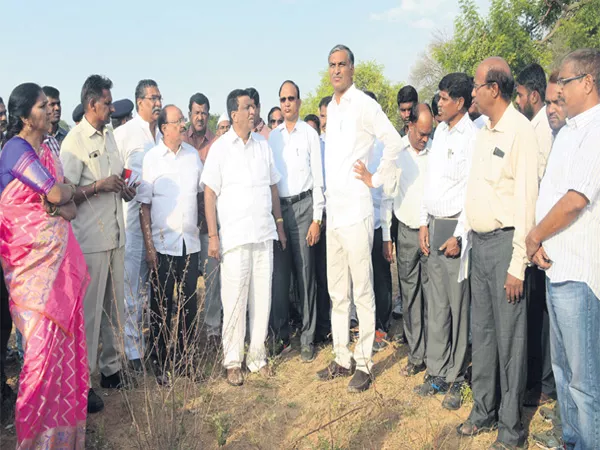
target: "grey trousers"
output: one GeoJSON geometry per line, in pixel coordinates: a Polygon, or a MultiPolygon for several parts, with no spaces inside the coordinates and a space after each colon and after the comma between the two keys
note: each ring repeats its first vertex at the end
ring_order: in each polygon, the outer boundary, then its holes
{"type": "Polygon", "coordinates": [[[399,221],[396,244],[397,248],[396,256],[398,273],[400,278],[400,288],[403,301],[403,309],[404,331],[409,348],[408,361],[413,364],[419,365],[425,362],[426,350],[426,334],[428,315],[426,298],[423,286],[427,281],[428,276],[426,258],[422,253],[419,245],[418,230],[412,229],[399,221]]]}
{"type": "Polygon", "coordinates": [[[473,233],[471,282],[472,298],[472,386],[474,405],[468,420],[478,426],[488,426],[498,421],[498,440],[509,445],[520,445],[526,440],[522,419],[522,403],[525,390],[527,371],[527,306],[524,300],[514,304],[508,303],[504,287],[513,250],[513,241],[514,230],[510,229],[481,234],[473,233]]]}
{"type": "MultiPolygon", "coordinates": [[[[427,351],[426,361],[429,375],[443,377],[449,383],[463,380],[468,363],[468,345],[470,314],[470,292],[468,280],[457,282],[460,268],[460,258],[448,258],[436,248],[431,248],[430,254],[427,259],[427,266],[428,280],[425,284],[424,289],[428,300],[427,351]]],[[[435,236],[431,235],[430,242],[434,241],[435,236]]]]}
{"type": "Polygon", "coordinates": [[[306,239],[308,231],[313,219],[313,205],[312,196],[308,196],[292,204],[282,201],[281,206],[284,228],[287,239],[287,246],[286,250],[281,250],[278,242],[273,245],[274,258],[273,263],[272,298],[270,321],[271,333],[275,339],[289,340],[290,334],[289,324],[291,271],[294,271],[296,277],[300,304],[302,308],[302,321],[301,346],[313,345],[316,327],[316,292],[315,259],[314,248],[308,246],[306,239]]]}
{"type": "Polygon", "coordinates": [[[222,310],[221,296],[220,265],[219,261],[214,258],[208,256],[209,234],[200,234],[201,248],[199,261],[200,269],[204,278],[205,287],[204,308],[204,322],[207,336],[221,336],[222,310]]]}

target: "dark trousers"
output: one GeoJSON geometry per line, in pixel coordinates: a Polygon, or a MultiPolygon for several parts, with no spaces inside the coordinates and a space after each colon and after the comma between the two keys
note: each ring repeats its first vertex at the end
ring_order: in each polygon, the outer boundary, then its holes
{"type": "Polygon", "coordinates": [[[524,300],[514,304],[508,303],[504,286],[513,250],[513,240],[514,230],[496,230],[492,232],[481,234],[473,233],[471,280],[472,304],[472,386],[474,405],[469,418],[471,422],[480,427],[493,424],[498,420],[498,440],[509,445],[520,445],[526,440],[522,420],[522,403],[525,390],[527,371],[527,308],[524,300]]]}
{"type": "Polygon", "coordinates": [[[9,299],[3,273],[0,267],[0,393],[6,381],[5,369],[4,368],[6,359],[8,343],[12,329],[12,321],[9,308],[9,299]]]}
{"type": "MultiPolygon", "coordinates": [[[[428,373],[433,376],[444,377],[449,384],[456,381],[463,381],[468,363],[468,344],[470,313],[470,292],[468,279],[458,282],[461,261],[460,257],[448,258],[436,248],[432,248],[426,262],[428,279],[424,286],[427,300],[428,315],[427,334],[427,361],[428,373]]],[[[431,234],[430,242],[439,241],[431,234]]]]}
{"type": "Polygon", "coordinates": [[[391,265],[383,256],[383,245],[382,228],[380,227],[374,231],[374,236],[372,252],[373,278],[374,276],[373,284],[375,297],[376,313],[376,329],[388,332],[392,308],[392,288],[391,265]]]}
{"type": "Polygon", "coordinates": [[[398,226],[397,237],[397,249],[396,256],[398,272],[400,277],[400,289],[403,301],[403,311],[404,331],[409,349],[408,359],[410,363],[417,365],[424,363],[426,354],[427,307],[426,299],[423,287],[428,278],[426,260],[420,249],[418,237],[418,230],[412,229],[400,222],[398,226]]]}
{"type": "Polygon", "coordinates": [[[528,320],[528,366],[527,389],[533,391],[537,395],[543,393],[556,399],[556,387],[552,367],[550,347],[550,327],[546,299],[545,272],[535,267],[531,267],[526,270],[525,281],[525,292],[528,310],[527,316],[528,320]]]}
{"type": "Polygon", "coordinates": [[[309,228],[313,220],[313,204],[311,194],[291,204],[282,200],[281,205],[283,224],[287,239],[287,248],[283,251],[278,244],[273,246],[274,259],[273,264],[272,299],[270,318],[270,326],[273,337],[279,340],[288,341],[290,336],[289,317],[290,309],[290,288],[291,272],[295,274],[302,318],[301,346],[313,345],[316,327],[316,302],[315,257],[313,248],[309,247],[306,239],[309,228]]]}
{"type": "Polygon", "coordinates": [[[172,256],[158,253],[158,271],[152,273],[152,285],[150,321],[152,340],[152,358],[160,370],[164,369],[167,358],[185,364],[187,358],[191,361],[197,349],[195,347],[199,328],[196,323],[197,307],[196,287],[198,276],[198,263],[199,253],[186,254],[185,244],[182,256],[172,256]],[[175,282],[178,286],[177,293],[179,308],[177,339],[177,358],[173,359],[173,355],[168,347],[172,341],[172,322],[173,301],[175,282]]]}
{"type": "MultiPolygon", "coordinates": [[[[326,238],[325,224],[322,228],[319,242],[314,246],[315,260],[315,272],[317,291],[317,302],[316,309],[317,311],[315,336],[317,341],[325,340],[331,332],[331,299],[328,292],[327,273],[326,238]]],[[[326,222],[324,214],[324,223],[326,222]]]]}

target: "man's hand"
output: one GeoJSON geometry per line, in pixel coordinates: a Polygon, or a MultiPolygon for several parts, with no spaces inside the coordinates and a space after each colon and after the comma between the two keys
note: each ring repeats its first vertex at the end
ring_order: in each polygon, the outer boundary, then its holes
{"type": "Polygon", "coordinates": [[[383,258],[391,264],[393,260],[393,246],[392,241],[384,241],[383,244],[383,258]]]}
{"type": "Polygon", "coordinates": [[[533,257],[532,262],[537,265],[540,269],[545,270],[549,269],[551,267],[552,263],[551,259],[550,259],[546,253],[544,248],[540,247],[533,257]]]}
{"type": "Polygon", "coordinates": [[[279,240],[279,244],[281,248],[281,250],[285,250],[287,246],[287,240],[282,222],[278,222],[280,223],[276,223],[277,232],[279,240]]]}
{"type": "Polygon", "coordinates": [[[135,183],[135,184],[131,186],[127,186],[122,190],[121,195],[124,201],[127,202],[131,201],[135,197],[137,188],[139,184],[140,183],[135,183]]]}
{"type": "Polygon", "coordinates": [[[525,241],[526,247],[527,258],[532,261],[534,256],[538,250],[541,246],[541,242],[537,236],[536,227],[534,227],[527,236],[525,241]]]}
{"type": "Polygon", "coordinates": [[[152,246],[148,246],[146,253],[146,261],[150,270],[152,270],[157,271],[158,267],[158,259],[156,250],[153,244],[152,246]]]}
{"type": "Polygon", "coordinates": [[[217,260],[220,260],[220,243],[218,235],[216,235],[209,237],[209,239],[208,256],[213,258],[217,260]]]}
{"type": "Polygon", "coordinates": [[[429,231],[427,226],[421,226],[419,229],[419,242],[420,248],[422,252],[425,256],[428,256],[430,252],[429,249],[429,231]]]}
{"type": "Polygon", "coordinates": [[[74,220],[77,214],[77,207],[73,200],[59,207],[59,215],[63,218],[68,221],[70,221],[74,220]]]}
{"type": "Polygon", "coordinates": [[[354,165],[354,169],[353,170],[356,174],[355,178],[360,180],[364,182],[369,188],[373,188],[372,179],[372,174],[368,171],[366,166],[362,161],[358,160],[354,165]]]}
{"type": "Polygon", "coordinates": [[[126,184],[124,180],[118,175],[112,175],[107,178],[100,180],[96,182],[96,190],[99,192],[109,192],[120,193],[125,187],[126,189],[126,184]]]}
{"type": "Polygon", "coordinates": [[[307,235],[306,239],[309,247],[316,245],[319,242],[320,238],[320,232],[321,232],[319,223],[315,221],[313,221],[310,226],[307,235]]]}
{"type": "Polygon", "coordinates": [[[444,256],[452,258],[457,257],[461,253],[461,248],[458,243],[457,237],[451,236],[439,249],[440,251],[444,251],[444,256]]]}
{"type": "Polygon", "coordinates": [[[516,303],[520,301],[523,295],[523,280],[520,280],[508,273],[504,287],[506,294],[507,301],[512,304],[516,303]]]}

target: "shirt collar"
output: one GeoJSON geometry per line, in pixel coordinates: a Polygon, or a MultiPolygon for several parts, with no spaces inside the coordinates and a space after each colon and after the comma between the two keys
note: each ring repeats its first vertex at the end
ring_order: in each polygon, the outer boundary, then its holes
{"type": "Polygon", "coordinates": [[[547,118],[546,113],[546,106],[543,106],[533,118],[531,122],[534,128],[541,123],[544,119],[545,118],[547,118]]]}
{"type": "Polygon", "coordinates": [[[408,134],[407,134],[401,138],[402,145],[403,147],[402,148],[408,151],[413,151],[414,155],[418,157],[426,155],[429,151],[431,146],[432,139],[429,139],[425,149],[419,152],[415,149],[412,146],[409,139],[408,134]]]}
{"type": "Polygon", "coordinates": [[[161,151],[162,156],[166,156],[167,154],[171,153],[175,156],[179,155],[180,153],[183,149],[184,143],[180,144],[179,148],[178,148],[177,152],[173,152],[164,142],[164,141],[163,137],[162,139],[161,137],[159,145],[163,148],[161,148],[162,152],[161,151]]]}
{"type": "Polygon", "coordinates": [[[235,144],[238,140],[243,145],[248,145],[252,140],[256,141],[256,139],[254,135],[254,132],[251,132],[248,141],[244,144],[242,138],[238,136],[236,132],[234,131],[233,127],[231,127],[228,132],[221,136],[221,138],[226,138],[230,143],[235,144]]]}
{"type": "MultiPolygon", "coordinates": [[[[356,94],[358,90],[353,83],[348,89],[342,96],[340,99],[340,104],[343,102],[351,102],[353,98],[356,94]]],[[[335,93],[332,99],[332,103],[334,103],[337,107],[338,103],[335,100],[335,93]]]]}
{"type": "Polygon", "coordinates": [[[286,123],[285,121],[281,124],[276,127],[276,130],[280,130],[281,133],[285,132],[289,134],[292,134],[293,132],[298,130],[301,119],[298,119],[294,125],[294,127],[291,132],[288,132],[287,129],[286,123]]]}
{"type": "Polygon", "coordinates": [[[585,111],[570,119],[566,120],[568,126],[575,129],[582,128],[586,126],[594,119],[600,114],[600,104],[597,105],[585,111]]]}
{"type": "Polygon", "coordinates": [[[87,137],[91,137],[96,134],[103,136],[107,133],[107,129],[106,124],[104,127],[102,131],[100,131],[93,127],[87,120],[85,116],[81,120],[80,124],[87,137]]]}
{"type": "Polygon", "coordinates": [[[499,121],[497,122],[495,127],[491,128],[491,121],[488,117],[485,122],[485,126],[491,131],[504,132],[510,130],[512,127],[511,121],[515,114],[519,114],[511,102],[506,109],[503,114],[499,121]]]}
{"type": "MultiPolygon", "coordinates": [[[[204,141],[209,141],[213,139],[214,137],[211,131],[207,128],[203,138],[204,141]]],[[[189,128],[185,132],[187,137],[191,139],[195,137],[194,129],[193,128],[190,123],[189,128]]]]}
{"type": "MultiPolygon", "coordinates": [[[[468,114],[469,113],[465,113],[461,119],[459,121],[449,132],[451,132],[454,130],[462,134],[466,129],[468,122],[471,122],[471,120],[468,114]]],[[[444,124],[448,129],[448,124],[444,122],[444,124]]]]}

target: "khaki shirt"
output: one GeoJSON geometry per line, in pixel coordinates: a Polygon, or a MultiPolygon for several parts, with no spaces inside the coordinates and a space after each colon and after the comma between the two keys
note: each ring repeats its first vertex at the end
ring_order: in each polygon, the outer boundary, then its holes
{"type": "Polygon", "coordinates": [[[502,117],[494,128],[490,128],[489,119],[477,135],[466,195],[466,214],[469,227],[475,232],[484,233],[507,227],[514,227],[513,252],[508,273],[523,281],[527,261],[525,243],[525,238],[535,222],[535,207],[538,194],[538,161],[539,149],[537,137],[531,123],[510,104],[502,117]]]}
{"type": "MultiPolygon", "coordinates": [[[[85,117],[80,123],[71,130],[62,143],[60,156],[64,169],[64,176],[77,186],[85,186],[114,174],[121,175],[124,168],[124,164],[117,147],[111,128],[107,127],[101,132],[92,127],[85,117]]],[[[91,196],[78,205],[77,217],[72,222],[73,230],[83,252],[90,253],[106,251],[120,247],[125,244],[122,199],[120,194],[114,193],[102,192],[95,196],[91,196]]]]}

